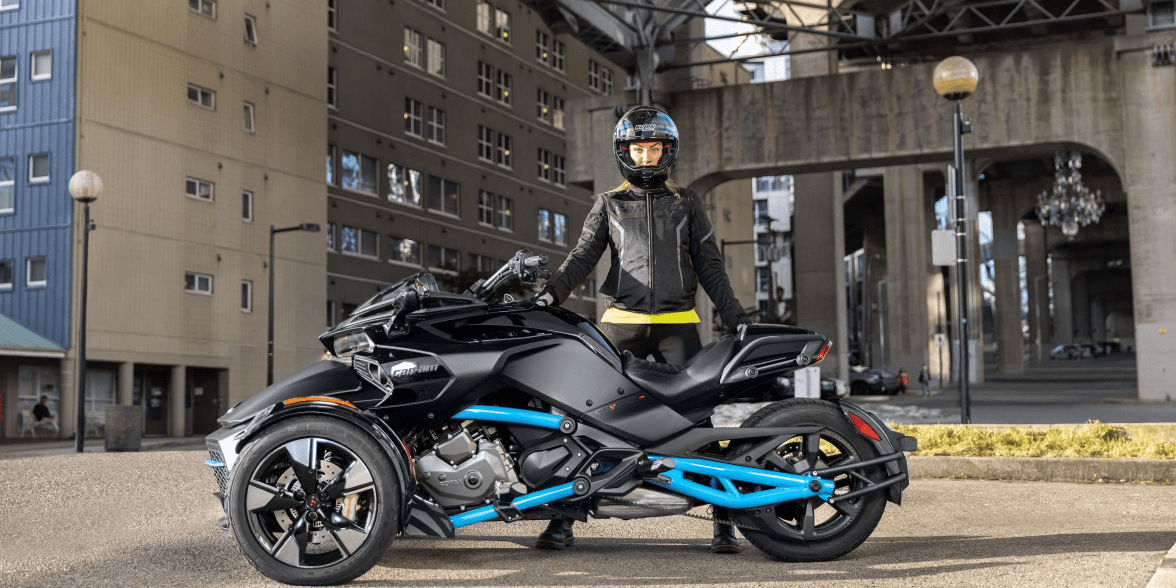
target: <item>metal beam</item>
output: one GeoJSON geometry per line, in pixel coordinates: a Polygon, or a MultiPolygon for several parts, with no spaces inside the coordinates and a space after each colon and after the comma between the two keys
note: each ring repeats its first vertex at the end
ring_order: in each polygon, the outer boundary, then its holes
{"type": "Polygon", "coordinates": [[[562,13],[574,16],[576,20],[588,25],[612,41],[625,51],[632,53],[640,44],[639,33],[628,23],[604,7],[600,3],[589,0],[555,0],[556,4],[562,13]]]}

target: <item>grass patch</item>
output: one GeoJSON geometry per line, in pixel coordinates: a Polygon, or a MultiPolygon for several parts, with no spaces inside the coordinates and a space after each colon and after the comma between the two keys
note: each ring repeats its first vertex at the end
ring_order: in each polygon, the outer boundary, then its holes
{"type": "Polygon", "coordinates": [[[1078,458],[1155,459],[1176,459],[1176,427],[1169,425],[1111,425],[1093,421],[1080,425],[1021,426],[933,425],[890,425],[894,430],[918,438],[919,451],[912,455],[974,457],[1053,457],[1078,458]]]}

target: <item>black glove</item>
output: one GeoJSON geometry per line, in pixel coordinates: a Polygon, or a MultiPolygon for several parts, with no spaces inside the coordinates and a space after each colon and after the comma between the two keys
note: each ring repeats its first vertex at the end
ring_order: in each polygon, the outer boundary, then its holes
{"type": "Polygon", "coordinates": [[[735,323],[731,327],[729,332],[733,335],[737,335],[739,331],[740,325],[750,325],[754,323],[746,313],[740,313],[736,316],[735,323]]]}

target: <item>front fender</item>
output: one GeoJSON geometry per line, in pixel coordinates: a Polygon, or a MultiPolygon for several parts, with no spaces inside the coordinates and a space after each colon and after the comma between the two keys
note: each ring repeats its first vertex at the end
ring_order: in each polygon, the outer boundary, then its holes
{"type": "Polygon", "coordinates": [[[360,391],[364,384],[348,364],[335,360],[324,360],[315,363],[273,384],[229,409],[218,421],[223,427],[234,427],[253,420],[257,414],[285,401],[294,398],[316,396],[327,396],[360,391]]]}

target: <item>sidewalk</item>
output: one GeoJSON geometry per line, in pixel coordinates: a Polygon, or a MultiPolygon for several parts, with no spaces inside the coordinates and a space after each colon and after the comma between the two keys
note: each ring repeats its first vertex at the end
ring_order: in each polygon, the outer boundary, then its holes
{"type": "MultiPolygon", "coordinates": [[[[45,440],[44,439],[0,439],[0,459],[9,459],[75,453],[75,441],[70,439],[45,440]]],[[[151,437],[142,439],[140,451],[187,450],[199,450],[205,447],[204,436],[195,436],[191,437],[151,437]]],[[[105,452],[104,438],[86,438],[83,449],[87,453],[105,452]]]]}

